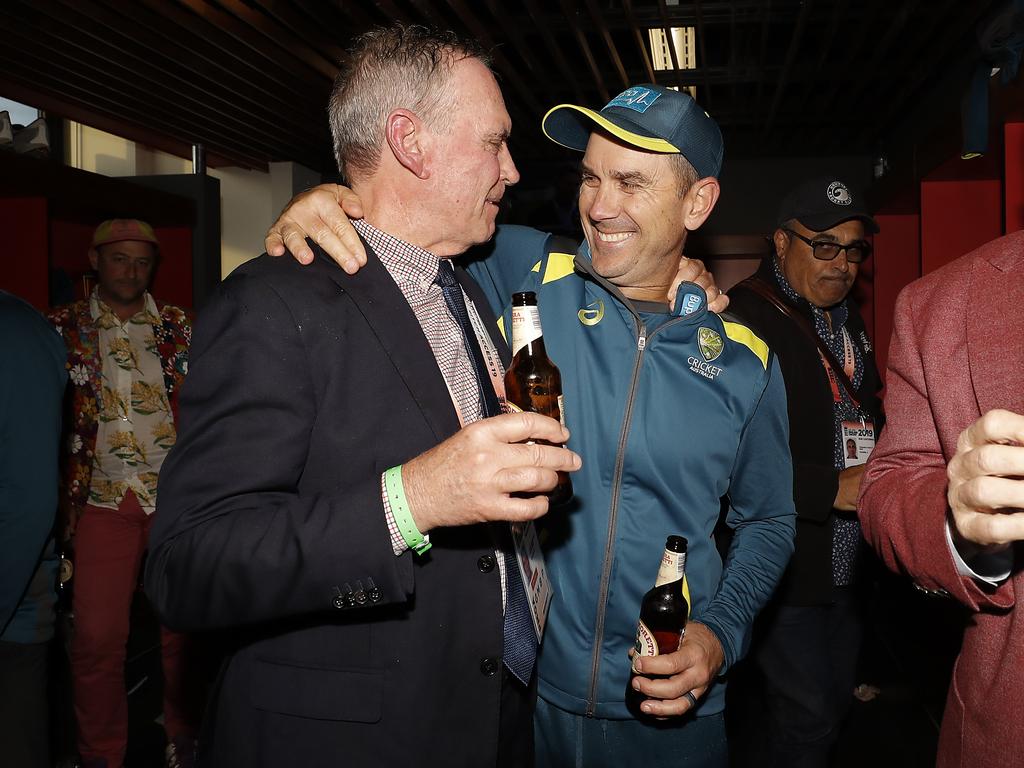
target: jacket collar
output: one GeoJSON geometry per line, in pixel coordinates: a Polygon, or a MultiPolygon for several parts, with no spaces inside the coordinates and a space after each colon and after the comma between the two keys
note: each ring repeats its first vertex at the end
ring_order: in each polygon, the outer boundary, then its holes
{"type": "Polygon", "coordinates": [[[322,271],[345,292],[362,315],[393,363],[399,376],[418,405],[438,442],[455,433],[460,425],[451,396],[416,317],[405,298],[371,247],[363,240],[367,253],[367,264],[354,275],[348,275],[318,246],[314,245],[315,260],[312,266],[322,271]]]}

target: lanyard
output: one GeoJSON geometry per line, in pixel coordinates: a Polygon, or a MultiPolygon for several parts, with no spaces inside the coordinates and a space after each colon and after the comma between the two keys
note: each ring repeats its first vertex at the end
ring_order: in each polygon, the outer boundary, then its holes
{"type": "MultiPolygon", "coordinates": [[[[852,381],[855,367],[855,361],[853,345],[847,330],[844,326],[841,330],[843,341],[843,370],[847,380],[852,381]]],[[[827,374],[835,403],[843,402],[840,390],[840,384],[832,364],[819,348],[819,356],[827,374]]],[[[859,408],[859,404],[852,390],[848,390],[848,394],[855,407],[859,408]]]]}

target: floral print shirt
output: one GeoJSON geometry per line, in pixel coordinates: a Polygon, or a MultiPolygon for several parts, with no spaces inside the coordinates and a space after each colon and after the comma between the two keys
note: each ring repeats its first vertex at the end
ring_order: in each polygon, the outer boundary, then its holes
{"type": "Polygon", "coordinates": [[[98,427],[88,499],[93,506],[116,509],[129,489],[133,491],[145,512],[152,513],[155,509],[158,472],[169,449],[174,444],[176,432],[164,383],[161,363],[156,347],[154,327],[160,323],[159,313],[152,297],[147,292],[143,309],[123,322],[98,296],[95,289],[89,300],[90,314],[98,330],[98,342],[101,361],[101,394],[98,406],[98,427]]]}
{"type": "MultiPolygon", "coordinates": [[[[48,317],[63,338],[68,351],[69,393],[64,421],[67,436],[62,458],[61,517],[60,524],[64,536],[72,535],[83,506],[90,501],[95,453],[104,447],[98,440],[101,411],[110,414],[122,405],[126,413],[131,407],[131,394],[120,403],[110,395],[103,399],[103,347],[99,339],[100,329],[93,315],[90,300],[86,299],[54,309],[48,317]]],[[[191,327],[190,316],[183,308],[153,300],[147,293],[147,314],[161,368],[163,392],[169,403],[172,417],[176,418],[177,396],[187,372],[191,327]]],[[[151,389],[137,392],[136,399],[145,409],[155,401],[151,389]]],[[[155,441],[167,442],[172,433],[165,431],[150,437],[155,441]]]]}

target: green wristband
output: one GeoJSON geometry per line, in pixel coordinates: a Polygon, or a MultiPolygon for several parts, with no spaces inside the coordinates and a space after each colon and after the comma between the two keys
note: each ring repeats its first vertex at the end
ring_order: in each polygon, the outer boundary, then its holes
{"type": "Polygon", "coordinates": [[[421,555],[431,548],[431,544],[418,529],[412,517],[406,497],[402,478],[401,465],[386,470],[384,477],[385,488],[390,505],[393,518],[407,546],[417,555],[421,555]]]}

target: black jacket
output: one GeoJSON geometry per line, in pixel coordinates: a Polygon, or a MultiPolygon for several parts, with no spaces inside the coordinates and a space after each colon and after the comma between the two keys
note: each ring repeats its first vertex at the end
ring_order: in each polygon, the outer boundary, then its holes
{"type": "MultiPolygon", "coordinates": [[[[794,497],[797,516],[795,551],[776,593],[776,599],[784,604],[807,605],[828,602],[832,593],[831,534],[834,511],[832,504],[838,489],[839,470],[835,468],[833,442],[834,436],[833,395],[817,347],[793,322],[757,293],[739,284],[729,291],[730,310],[752,327],[777,355],[787,391],[791,448],[794,472],[794,497]]],[[[864,373],[857,397],[863,408],[875,418],[876,437],[882,425],[879,378],[873,351],[857,306],[850,297],[847,330],[863,356],[864,373]]],[[[813,319],[807,303],[795,304],[778,289],[772,268],[771,255],[762,261],[756,274],[786,303],[807,319],[813,328],[813,319]]]]}
{"type": "MultiPolygon", "coordinates": [[[[381,500],[380,473],[431,448],[460,428],[451,397],[413,311],[375,255],[357,275],[348,276],[315,247],[317,259],[307,268],[288,258],[261,257],[242,266],[223,282],[196,325],[190,371],[180,397],[180,436],[163,467],[146,577],[147,591],[165,624],[179,630],[231,630],[235,647],[221,674],[201,740],[202,759],[211,766],[397,766],[434,755],[446,765],[472,767],[495,764],[501,687],[502,597],[491,528],[481,525],[432,530],[433,547],[424,557],[394,556],[381,500]]],[[[463,270],[456,272],[470,296],[486,311],[487,302],[463,270]]]]}

